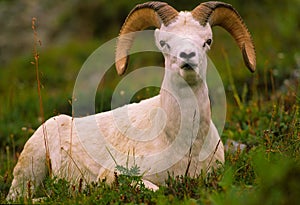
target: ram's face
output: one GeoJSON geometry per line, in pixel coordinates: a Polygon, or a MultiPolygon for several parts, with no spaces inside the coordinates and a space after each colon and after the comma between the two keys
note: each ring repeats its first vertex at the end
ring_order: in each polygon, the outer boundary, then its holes
{"type": "Polygon", "coordinates": [[[189,83],[194,83],[205,79],[207,63],[206,53],[210,48],[212,41],[212,33],[211,28],[208,24],[205,26],[201,26],[198,22],[194,20],[190,12],[180,12],[176,21],[166,27],[162,25],[161,29],[156,29],[155,33],[155,37],[157,46],[162,52],[165,58],[166,68],[171,70],[175,72],[181,76],[189,83]]]}

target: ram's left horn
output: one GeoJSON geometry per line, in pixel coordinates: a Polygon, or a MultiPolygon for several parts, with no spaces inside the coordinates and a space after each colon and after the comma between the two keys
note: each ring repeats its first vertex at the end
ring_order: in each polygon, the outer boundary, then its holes
{"type": "Polygon", "coordinates": [[[221,26],[231,34],[237,43],[243,55],[244,60],[245,64],[251,72],[254,72],[256,68],[256,55],[253,43],[252,38],[246,26],[241,17],[235,9],[230,5],[225,3],[219,2],[213,1],[215,2],[210,2],[202,3],[193,10],[192,13],[193,17],[203,26],[209,23],[211,27],[216,26],[221,26]]]}

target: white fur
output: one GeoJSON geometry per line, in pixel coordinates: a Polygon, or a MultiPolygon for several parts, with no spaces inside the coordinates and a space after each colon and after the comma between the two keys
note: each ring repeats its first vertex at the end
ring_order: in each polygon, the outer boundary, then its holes
{"type": "MultiPolygon", "coordinates": [[[[207,64],[206,55],[209,46],[203,46],[206,40],[213,37],[209,24],[204,27],[194,20],[190,12],[180,12],[177,21],[167,27],[163,26],[155,31],[156,43],[163,53],[165,58],[165,74],[160,95],[107,112],[76,119],[65,115],[60,115],[52,118],[45,122],[26,143],[14,171],[14,178],[7,199],[15,199],[21,194],[27,194],[26,184],[30,180],[34,186],[40,185],[47,173],[44,133],[48,139],[48,143],[53,175],[76,183],[81,178],[86,182],[106,178],[108,182],[112,182],[114,178],[115,159],[117,163],[124,166],[126,163],[129,150],[131,156],[134,150],[135,163],[144,171],[145,184],[153,189],[157,189],[157,185],[163,184],[168,172],[175,175],[184,175],[190,162],[187,173],[192,176],[199,174],[202,170],[207,171],[210,166],[215,166],[217,160],[224,163],[224,151],[222,141],[218,144],[220,137],[211,119],[210,106],[206,81],[206,68],[207,64]],[[180,67],[186,62],[179,55],[183,52],[195,52],[195,56],[188,61],[194,65],[194,70],[184,70],[180,67]],[[209,138],[211,148],[203,149],[204,140],[209,138]],[[160,43],[161,39],[167,43],[169,47],[161,48],[160,43]],[[167,162],[177,162],[168,167],[167,162]],[[174,149],[167,150],[172,145],[174,149]],[[186,148],[191,151],[186,153],[186,148]]],[[[132,160],[128,160],[131,166],[132,160]]]]}

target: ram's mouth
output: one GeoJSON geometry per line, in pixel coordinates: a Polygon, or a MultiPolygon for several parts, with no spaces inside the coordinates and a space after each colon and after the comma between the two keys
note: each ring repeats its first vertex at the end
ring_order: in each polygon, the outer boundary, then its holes
{"type": "Polygon", "coordinates": [[[180,68],[184,70],[188,70],[186,71],[190,70],[193,71],[196,66],[195,64],[189,63],[185,63],[181,65],[180,68]]]}

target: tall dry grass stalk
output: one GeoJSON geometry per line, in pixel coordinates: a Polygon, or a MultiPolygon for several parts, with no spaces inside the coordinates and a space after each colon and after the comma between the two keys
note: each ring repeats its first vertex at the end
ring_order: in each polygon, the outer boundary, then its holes
{"type": "Polygon", "coordinates": [[[34,39],[33,53],[34,57],[34,61],[30,63],[32,63],[35,67],[37,84],[37,85],[39,100],[39,102],[40,118],[42,122],[42,126],[43,132],[44,142],[46,153],[46,165],[48,169],[49,176],[51,177],[52,175],[52,169],[49,151],[48,141],[46,127],[44,123],[45,121],[43,104],[41,90],[41,85],[39,69],[39,59],[38,46],[41,46],[41,41],[38,37],[37,27],[36,26],[37,18],[33,17],[32,20],[32,27],[34,39]]]}

